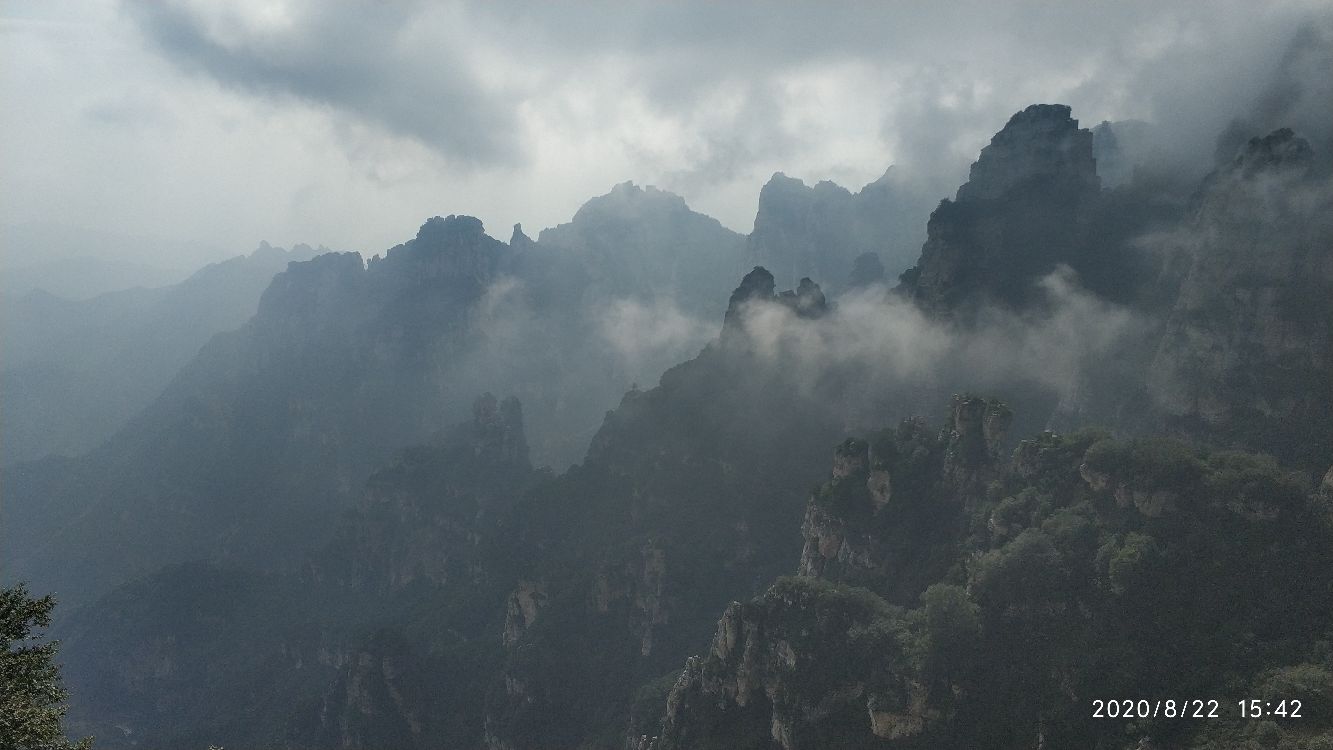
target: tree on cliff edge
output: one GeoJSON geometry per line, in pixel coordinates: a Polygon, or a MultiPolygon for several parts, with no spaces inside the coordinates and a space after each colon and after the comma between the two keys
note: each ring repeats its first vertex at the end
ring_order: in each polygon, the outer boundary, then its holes
{"type": "Polygon", "coordinates": [[[54,659],[58,643],[42,642],[33,630],[48,627],[55,601],[50,595],[37,599],[32,598],[23,583],[0,591],[0,637],[3,647],[0,651],[0,748],[20,750],[84,750],[91,747],[91,737],[76,744],[67,741],[60,725],[66,711],[67,692],[61,685],[59,671],[54,659]]]}

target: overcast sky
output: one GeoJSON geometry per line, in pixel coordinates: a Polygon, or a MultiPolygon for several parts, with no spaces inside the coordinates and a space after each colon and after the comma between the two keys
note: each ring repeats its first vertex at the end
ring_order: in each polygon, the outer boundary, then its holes
{"type": "Polygon", "coordinates": [[[1329,1],[1274,2],[926,3],[559,3],[265,2],[87,0],[83,2],[0,2],[1,223],[70,223],[98,230],[208,242],[230,253],[249,251],[261,240],[285,245],[302,242],[375,252],[405,240],[428,215],[475,214],[502,240],[517,221],[530,232],[568,220],[582,202],[624,180],[667,188],[739,232],[751,230],[759,188],[774,171],[858,188],[895,163],[902,175],[951,193],[976,152],[1013,112],[1033,102],[1067,102],[1086,127],[1105,119],[1145,118],[1209,149],[1218,129],[1258,97],[1298,25],[1312,21],[1328,29],[1329,1]]]}

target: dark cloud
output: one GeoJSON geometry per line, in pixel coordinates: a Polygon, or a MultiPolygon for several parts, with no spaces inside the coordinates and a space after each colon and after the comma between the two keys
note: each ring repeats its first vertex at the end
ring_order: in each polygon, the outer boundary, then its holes
{"type": "Polygon", "coordinates": [[[411,2],[306,7],[293,10],[295,17],[278,27],[256,28],[240,16],[205,12],[178,2],[134,3],[125,6],[150,42],[169,59],[187,69],[207,74],[223,84],[269,96],[286,95],[345,111],[401,135],[416,138],[463,165],[517,162],[522,145],[517,137],[513,110],[504,106],[503,97],[485,89],[467,64],[450,47],[450,38],[413,35],[422,9],[411,2]]]}

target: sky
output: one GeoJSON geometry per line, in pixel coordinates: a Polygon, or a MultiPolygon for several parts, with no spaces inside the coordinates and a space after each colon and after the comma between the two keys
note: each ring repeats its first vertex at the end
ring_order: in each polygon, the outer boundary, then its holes
{"type": "MultiPolygon", "coordinates": [[[[162,238],[164,242],[113,246],[139,262],[178,266],[186,243],[205,244],[225,256],[251,250],[262,240],[378,252],[411,237],[426,217],[455,213],[475,215],[501,240],[521,221],[528,233],[569,220],[583,202],[626,180],[670,190],[738,232],[751,230],[760,187],[777,170],[810,182],[828,178],[856,190],[894,165],[896,177],[944,198],[965,179],[967,164],[1012,113],[1035,101],[1069,103],[1085,127],[1106,119],[1156,122],[1181,152],[1211,153],[1219,129],[1260,99],[1294,34],[1304,23],[1330,29],[1328,0],[1188,2],[720,3],[477,3],[159,0],[40,2],[0,1],[0,224],[76,226],[99,232],[162,238]]],[[[39,255],[42,247],[6,248],[39,255]]]]}

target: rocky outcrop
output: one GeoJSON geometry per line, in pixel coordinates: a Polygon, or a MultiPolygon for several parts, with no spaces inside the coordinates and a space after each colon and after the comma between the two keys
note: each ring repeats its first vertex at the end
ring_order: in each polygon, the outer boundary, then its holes
{"type": "Polygon", "coordinates": [[[514,224],[509,244],[512,249],[519,250],[525,250],[531,248],[536,243],[524,232],[520,223],[514,224]]]}
{"type": "Polygon", "coordinates": [[[808,278],[802,278],[796,289],[775,293],[776,286],[773,275],[764,267],[757,266],[742,279],[739,286],[732,292],[724,318],[722,337],[724,343],[744,342],[749,338],[745,331],[746,317],[755,305],[776,303],[789,309],[801,318],[819,318],[828,312],[828,303],[819,285],[808,278]]]}
{"type": "Polygon", "coordinates": [[[920,539],[913,538],[922,530],[923,514],[935,516],[925,525],[947,529],[953,517],[964,512],[984,495],[985,485],[1005,471],[1005,437],[1013,415],[1003,403],[974,396],[955,396],[945,428],[934,433],[919,419],[906,420],[895,430],[883,431],[867,440],[847,439],[835,450],[830,480],[809,498],[801,529],[804,542],[797,571],[799,575],[875,587],[897,602],[897,596],[915,596],[914,582],[900,573],[903,568],[918,566],[921,561],[912,559],[920,539]]]}
{"type": "Polygon", "coordinates": [[[1066,105],[1034,105],[1014,115],[973,163],[968,182],[959,188],[955,201],[944,200],[931,216],[919,262],[902,276],[901,290],[926,311],[944,317],[968,317],[969,310],[986,304],[1000,304],[1017,308],[1031,307],[1039,298],[1034,288],[1035,281],[1065,263],[1077,271],[1099,259],[1084,257],[1090,218],[1100,194],[1091,132],[1080,128],[1066,105]]]}
{"type": "Polygon", "coordinates": [[[732,603],[723,614],[708,653],[690,659],[668,696],[660,735],[648,746],[657,750],[729,748],[748,744],[761,737],[784,750],[830,747],[830,742],[856,735],[847,725],[856,726],[866,738],[898,738],[919,734],[929,716],[918,688],[900,674],[901,645],[888,630],[876,630],[875,623],[886,623],[891,615],[887,605],[869,592],[839,589],[817,582],[788,579],[773,586],[766,594],[747,604],[732,603]]]}
{"type": "Polygon", "coordinates": [[[963,396],[955,395],[952,401],[944,460],[944,475],[960,494],[976,491],[985,482],[992,478],[1004,460],[1003,452],[1008,430],[1013,420],[1013,412],[1003,403],[975,396],[963,396]]]}
{"type": "Polygon", "coordinates": [[[793,310],[799,317],[808,318],[820,317],[828,311],[827,301],[820,287],[809,278],[801,278],[796,290],[786,290],[778,295],[777,301],[793,310]]]}
{"type": "Polygon", "coordinates": [[[529,581],[520,581],[517,587],[510,593],[506,605],[506,613],[502,641],[506,647],[513,646],[536,620],[541,610],[546,604],[548,598],[543,584],[529,581]]]}
{"type": "Polygon", "coordinates": [[[494,276],[505,250],[504,245],[486,234],[481,221],[475,217],[450,215],[444,218],[434,217],[426,221],[411,244],[412,272],[425,279],[440,277],[470,280],[480,285],[488,283],[494,276]]]}
{"type": "Polygon", "coordinates": [[[774,296],[776,285],[773,275],[766,269],[761,266],[757,266],[743,277],[739,285],[730,295],[724,319],[724,332],[728,330],[737,330],[743,327],[742,316],[746,305],[756,302],[771,301],[774,296]]]}
{"type": "Polygon", "coordinates": [[[1100,188],[1093,151],[1093,133],[1079,127],[1067,105],[1030,105],[1013,116],[982,150],[978,159],[971,167],[968,182],[958,189],[958,202],[999,199],[1020,188],[1038,185],[1044,190],[1053,187],[1083,192],[1100,188]]]}
{"type": "Polygon", "coordinates": [[[379,635],[349,656],[320,708],[321,729],[328,746],[346,750],[376,746],[419,747],[423,739],[423,706],[415,704],[412,687],[404,684],[403,673],[412,671],[413,659],[409,647],[398,637],[386,633],[379,635]]]}
{"type": "Polygon", "coordinates": [[[290,264],[286,271],[277,275],[261,297],[257,317],[269,326],[279,325],[290,330],[292,335],[309,330],[317,331],[347,320],[348,311],[359,307],[357,298],[363,289],[366,268],[360,254],[350,253],[328,253],[304,262],[290,264]]]}
{"type": "MultiPolygon", "coordinates": [[[[1048,432],[1021,443],[1009,461],[999,455],[1007,411],[994,403],[959,398],[945,429],[914,446],[911,425],[838,446],[829,483],[811,500],[800,578],[780,580],[762,596],[726,608],[708,651],[689,659],[665,701],[659,736],[639,739],[635,748],[674,748],[1093,747],[1129,748],[1121,730],[1085,719],[1084,696],[1148,680],[1166,686],[1198,679],[1162,664],[1196,664],[1194,653],[1218,646],[1217,659],[1234,660],[1222,645],[1241,632],[1279,650],[1287,637],[1310,640],[1308,622],[1327,622],[1328,574],[1320,572],[1332,531],[1326,499],[1268,457],[1202,449],[1165,439],[1116,442],[1093,430],[1065,437],[1048,432]],[[1254,582],[1252,569],[1270,565],[1318,578],[1289,582],[1298,595],[1269,601],[1270,584],[1254,582]],[[959,487],[945,454],[990,469],[985,488],[959,487]],[[1162,617],[1195,635],[1181,643],[1159,639],[1162,617]],[[888,501],[876,508],[873,471],[888,467],[888,501]],[[1272,601],[1290,602],[1306,614],[1274,620],[1272,601]],[[1119,663],[1126,673],[1108,673],[1101,658],[1148,653],[1119,663]],[[891,575],[869,575],[858,549],[875,565],[892,561],[891,575]],[[1241,622],[1273,622],[1275,634],[1255,636],[1241,622]],[[1225,578],[1228,587],[1200,587],[1196,576],[1225,578]],[[902,586],[925,568],[934,573],[902,586]]],[[[1204,680],[1235,681],[1234,674],[1271,675],[1235,660],[1239,673],[1216,671],[1204,680]]],[[[1156,738],[1168,734],[1160,725],[1146,725],[1156,738]]]]}

